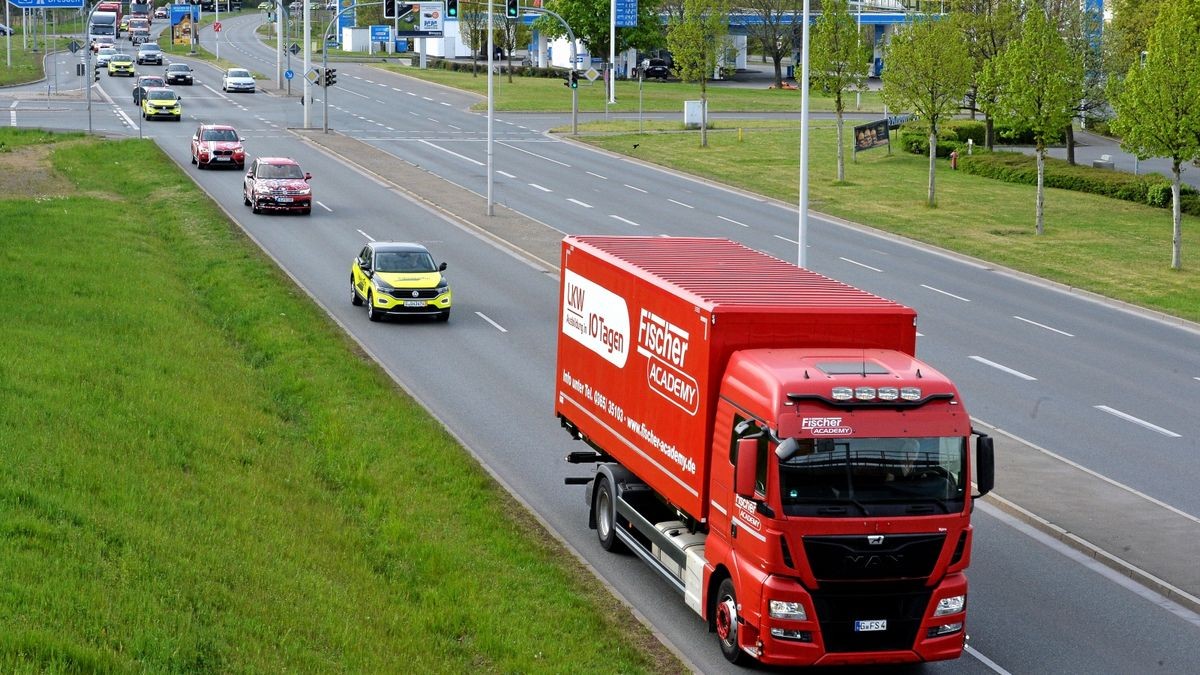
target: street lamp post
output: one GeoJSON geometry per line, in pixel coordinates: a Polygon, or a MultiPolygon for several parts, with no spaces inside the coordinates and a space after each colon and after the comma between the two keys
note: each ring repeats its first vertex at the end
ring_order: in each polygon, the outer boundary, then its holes
{"type": "Polygon", "coordinates": [[[803,8],[802,45],[801,111],[800,165],[798,245],[798,264],[801,268],[806,266],[806,237],[808,214],[808,162],[809,140],[809,66],[810,0],[804,0],[803,8]]]}

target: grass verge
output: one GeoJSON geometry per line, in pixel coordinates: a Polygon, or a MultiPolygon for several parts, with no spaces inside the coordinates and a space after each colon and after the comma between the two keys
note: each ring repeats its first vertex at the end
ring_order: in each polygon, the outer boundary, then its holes
{"type": "Polygon", "coordinates": [[[0,198],[0,251],[0,354],[0,571],[0,672],[680,672],[681,666],[414,403],[375,366],[227,220],[150,141],[104,141],[0,129],[0,175],[19,170],[30,177],[26,192],[0,198]],[[49,288],[35,271],[55,270],[49,288]]]}
{"type": "MultiPolygon", "coordinates": [[[[46,77],[44,61],[47,52],[65,51],[71,39],[52,37],[44,42],[39,35],[37,51],[20,49],[20,33],[11,37],[14,43],[11,54],[12,62],[11,68],[7,64],[7,56],[3,46],[8,37],[0,37],[0,57],[4,62],[4,67],[0,67],[0,86],[10,86],[39,81],[46,77]]],[[[74,77],[74,71],[70,73],[60,73],[59,77],[74,77]]]]}
{"type": "MultiPolygon", "coordinates": [[[[853,164],[848,123],[846,137],[846,182],[836,182],[836,134],[832,123],[813,123],[810,144],[809,208],[1073,286],[1190,320],[1200,322],[1200,265],[1186,263],[1200,253],[1200,217],[1183,217],[1184,270],[1171,270],[1171,211],[1088,194],[1049,188],[1046,193],[1046,231],[1041,237],[1034,234],[1035,187],[1002,182],[949,169],[948,161],[939,160],[936,178],[937,208],[925,206],[929,163],[926,157],[879,149],[860,154],[853,164]]],[[[636,122],[581,124],[582,140],[611,151],[667,166],[794,204],[798,202],[799,123],[721,120],[709,134],[709,148],[699,148],[699,132],[683,132],[677,124],[646,124],[647,133],[636,133],[636,122]]]]}

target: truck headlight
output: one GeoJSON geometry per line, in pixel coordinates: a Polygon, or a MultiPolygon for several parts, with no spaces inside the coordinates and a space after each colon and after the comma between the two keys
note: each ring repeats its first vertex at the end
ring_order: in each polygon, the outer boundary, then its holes
{"type": "Polygon", "coordinates": [[[791,601],[769,600],[769,614],[771,618],[794,620],[807,620],[807,615],[803,603],[791,601]]]}
{"type": "Polygon", "coordinates": [[[965,595],[959,595],[940,599],[934,613],[935,617],[950,615],[959,613],[963,611],[965,603],[965,595]]]}

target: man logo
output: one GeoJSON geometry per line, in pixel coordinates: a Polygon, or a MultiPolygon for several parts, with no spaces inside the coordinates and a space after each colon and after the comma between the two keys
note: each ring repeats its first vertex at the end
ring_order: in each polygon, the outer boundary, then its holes
{"type": "Polygon", "coordinates": [[[868,535],[867,540],[868,544],[873,546],[882,545],[884,542],[884,535],[868,535]]]}

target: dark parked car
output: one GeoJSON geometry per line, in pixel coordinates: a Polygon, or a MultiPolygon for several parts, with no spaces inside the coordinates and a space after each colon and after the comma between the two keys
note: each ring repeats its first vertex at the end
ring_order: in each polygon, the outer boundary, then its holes
{"type": "Polygon", "coordinates": [[[664,59],[654,58],[643,60],[640,66],[640,73],[642,78],[647,79],[656,79],[665,80],[670,76],[670,70],[668,64],[664,59]]]}
{"type": "Polygon", "coordinates": [[[193,72],[189,65],[185,63],[172,63],[166,67],[164,75],[167,84],[179,84],[194,85],[193,72]]]}

